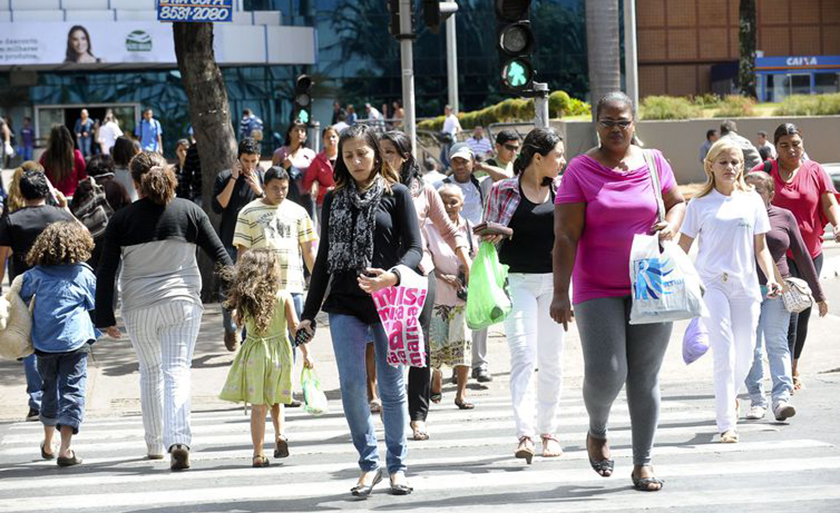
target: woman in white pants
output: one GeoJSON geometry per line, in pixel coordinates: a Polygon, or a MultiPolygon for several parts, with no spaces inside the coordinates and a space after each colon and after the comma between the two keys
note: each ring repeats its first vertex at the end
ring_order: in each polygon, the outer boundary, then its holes
{"type": "Polygon", "coordinates": [[[503,224],[513,229],[513,237],[502,243],[499,253],[501,263],[508,265],[512,311],[504,324],[511,355],[511,370],[510,385],[518,442],[515,455],[530,464],[535,452],[534,441],[538,433],[542,440],[542,457],[554,457],[562,455],[562,448],[556,436],[557,417],[562,381],[562,361],[564,334],[561,326],[551,319],[549,309],[553,296],[552,251],[554,243],[554,202],[557,176],[565,163],[563,139],[551,129],[535,129],[528,134],[523,143],[521,152],[514,163],[515,177],[495,183],[490,193],[484,221],[503,224]],[[540,370],[534,385],[534,376],[536,367],[540,370]]]}
{"type": "MultiPolygon", "coordinates": [[[[762,198],[744,180],[744,160],[742,150],[729,140],[720,140],[711,147],[704,162],[704,170],[707,176],[707,183],[688,205],[685,219],[681,228],[680,246],[687,254],[695,238],[700,237],[699,253],[696,262],[696,267],[707,289],[704,298],[710,313],[707,323],[714,362],[714,381],[717,427],[723,443],[738,442],[737,424],[738,412],[737,394],[751,367],[756,340],[756,330],[760,313],[762,297],[755,262],[759,265],[765,276],[774,277],[773,262],[764,237],[771,227],[762,198]]],[[[774,278],[769,278],[766,285],[768,297],[775,297],[781,290],[774,278]]]]}
{"type": "Polygon", "coordinates": [[[130,340],[138,356],[141,380],[141,403],[148,459],[163,459],[165,449],[171,454],[171,470],[189,469],[190,427],[190,366],[203,310],[200,297],[201,277],[196,258],[197,245],[219,264],[233,265],[205,213],[191,201],[174,197],[177,183],[173,170],[158,152],[142,152],[132,159],[129,166],[140,199],[116,213],[110,221],[104,237],[104,246],[97,275],[96,324],[102,328],[115,328],[114,301],[115,276],[122,257],[121,287],[122,295],[122,313],[130,340]]]}

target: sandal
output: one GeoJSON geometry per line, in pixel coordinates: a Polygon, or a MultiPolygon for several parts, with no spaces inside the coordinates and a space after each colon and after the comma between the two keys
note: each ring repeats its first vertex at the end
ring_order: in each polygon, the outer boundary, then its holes
{"type": "Polygon", "coordinates": [[[739,438],[738,433],[734,430],[728,430],[720,435],[720,443],[739,443],[739,438]]]}
{"type": "Polygon", "coordinates": [[[413,432],[413,439],[416,441],[425,441],[430,438],[428,433],[425,429],[425,426],[421,427],[414,422],[411,422],[410,426],[413,432]]]}
{"type": "Polygon", "coordinates": [[[636,478],[635,471],[630,473],[634,489],[640,491],[653,492],[660,491],[664,486],[664,480],[658,478],[654,476],[643,478],[636,478]],[[651,485],[658,485],[658,488],[651,488],[651,485]]]}
{"type": "Polygon", "coordinates": [[[430,399],[432,403],[438,404],[441,402],[442,398],[442,392],[432,392],[430,395],[430,399]]]}
{"type": "Polygon", "coordinates": [[[525,459],[527,464],[531,465],[532,459],[535,454],[534,446],[532,441],[530,437],[526,436],[522,436],[519,440],[519,444],[515,453],[515,457],[519,459],[525,459]]]}
{"type": "Polygon", "coordinates": [[[45,449],[45,444],[42,440],[42,442],[40,446],[40,450],[41,458],[45,460],[52,460],[56,458],[55,453],[47,453],[45,449]]]}
{"type": "Polygon", "coordinates": [[[274,458],[284,458],[289,457],[289,453],[288,442],[287,438],[281,435],[282,436],[278,437],[275,443],[274,458]]]}
{"type": "Polygon", "coordinates": [[[58,466],[63,467],[68,467],[81,464],[83,459],[76,457],[75,451],[71,451],[71,457],[63,457],[59,456],[57,459],[58,466]]]}
{"type": "Polygon", "coordinates": [[[369,405],[370,413],[373,414],[378,414],[382,412],[382,405],[380,400],[378,399],[374,399],[370,401],[369,405]]]}
{"type": "Polygon", "coordinates": [[[262,454],[253,456],[252,467],[256,468],[260,468],[269,467],[270,463],[269,459],[265,455],[262,454]]]}
{"type": "Polygon", "coordinates": [[[455,401],[455,405],[461,410],[471,410],[475,407],[473,403],[465,402],[467,401],[463,400],[456,399],[455,401]]]}
{"type": "MultiPolygon", "coordinates": [[[[614,470],[614,459],[593,460],[590,456],[589,461],[591,466],[593,470],[601,476],[606,478],[611,476],[614,470]]],[[[586,448],[588,453],[588,442],[591,437],[587,432],[586,448]]]]}
{"type": "Polygon", "coordinates": [[[553,435],[547,434],[540,435],[542,442],[543,447],[542,454],[543,457],[557,457],[562,456],[563,452],[562,447],[558,439],[553,435]],[[552,443],[556,444],[557,450],[549,450],[549,445],[552,443]]]}
{"type": "Polygon", "coordinates": [[[805,387],[802,381],[799,376],[800,375],[795,375],[794,377],[793,375],[793,380],[794,390],[796,391],[805,389],[805,387]]]}

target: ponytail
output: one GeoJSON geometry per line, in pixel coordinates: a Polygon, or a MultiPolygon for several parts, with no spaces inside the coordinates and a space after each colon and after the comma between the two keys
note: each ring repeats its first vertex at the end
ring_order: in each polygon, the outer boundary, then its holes
{"type": "Polygon", "coordinates": [[[166,160],[157,152],[143,151],[137,154],[129,163],[129,167],[133,180],[138,186],[139,192],[158,205],[166,205],[174,199],[177,182],[173,168],[167,165],[166,160]]]}
{"type": "Polygon", "coordinates": [[[513,170],[515,175],[520,175],[533,161],[534,155],[538,153],[544,157],[548,155],[556,146],[559,142],[563,141],[562,137],[557,134],[553,129],[547,128],[536,128],[527,134],[522,144],[522,148],[513,164],[513,170]]]}

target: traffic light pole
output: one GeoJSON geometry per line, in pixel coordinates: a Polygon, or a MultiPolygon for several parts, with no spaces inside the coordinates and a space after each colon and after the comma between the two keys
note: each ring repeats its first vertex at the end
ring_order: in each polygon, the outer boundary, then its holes
{"type": "Polygon", "coordinates": [[[459,110],[458,104],[459,100],[458,83],[457,50],[456,25],[456,14],[452,14],[445,22],[446,30],[446,48],[447,70],[448,96],[448,103],[452,108],[453,112],[457,114],[459,110]]]}
{"type": "Polygon", "coordinates": [[[534,123],[536,128],[549,128],[549,89],[547,83],[534,82],[533,85],[534,94],[535,118],[534,123]]]}
{"type": "Polygon", "coordinates": [[[403,128],[411,143],[412,155],[417,155],[415,112],[414,76],[413,63],[413,45],[412,8],[413,0],[399,0],[400,36],[399,35],[402,70],[402,89],[404,116],[403,128]]]}

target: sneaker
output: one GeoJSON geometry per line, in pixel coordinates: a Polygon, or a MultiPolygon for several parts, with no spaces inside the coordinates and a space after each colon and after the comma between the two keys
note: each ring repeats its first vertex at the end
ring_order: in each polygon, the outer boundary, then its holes
{"type": "Polygon", "coordinates": [[[765,416],[766,412],[766,408],[758,405],[753,405],[749,410],[746,416],[746,419],[753,420],[757,420],[761,419],[765,416]]]}
{"type": "Polygon", "coordinates": [[[473,378],[480,383],[485,383],[492,382],[493,378],[486,369],[477,368],[473,370],[472,375],[473,378]]]}
{"type": "Polygon", "coordinates": [[[774,406],[773,411],[776,421],[782,422],[787,420],[789,418],[795,416],[796,412],[795,408],[787,401],[780,401],[774,406]]]}
{"type": "Polygon", "coordinates": [[[40,416],[40,414],[39,410],[30,407],[29,411],[26,416],[25,420],[28,421],[38,421],[40,416]]]}
{"type": "Polygon", "coordinates": [[[239,342],[238,337],[236,332],[230,332],[226,331],[224,335],[224,340],[225,346],[229,352],[235,352],[239,346],[239,342]]]}

